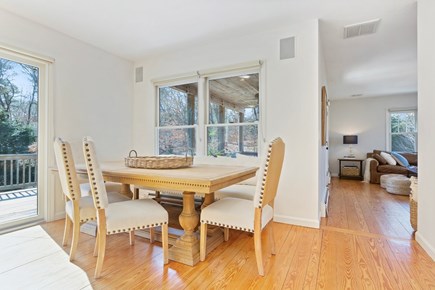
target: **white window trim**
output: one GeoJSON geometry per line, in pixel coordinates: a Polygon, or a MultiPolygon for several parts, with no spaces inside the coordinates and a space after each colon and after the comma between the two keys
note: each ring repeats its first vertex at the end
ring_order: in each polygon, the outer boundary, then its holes
{"type": "Polygon", "coordinates": [[[49,221],[54,220],[55,210],[55,206],[54,181],[50,173],[49,164],[53,164],[53,151],[51,146],[49,140],[53,140],[53,104],[52,100],[53,90],[51,82],[53,58],[43,56],[24,50],[1,44],[0,45],[0,57],[12,60],[13,61],[28,64],[39,68],[38,123],[38,182],[38,215],[33,217],[22,220],[17,220],[6,223],[1,226],[0,232],[15,230],[32,224],[36,224],[44,220],[49,221]]]}
{"type": "MultiPolygon", "coordinates": [[[[264,74],[265,76],[265,63],[260,60],[223,67],[199,71],[171,76],[158,78],[151,80],[155,88],[156,107],[155,108],[155,135],[154,150],[155,154],[159,154],[159,135],[158,133],[160,128],[170,128],[168,127],[159,127],[159,87],[171,86],[190,83],[197,82],[198,86],[198,125],[186,125],[195,128],[196,144],[196,152],[197,156],[205,156],[207,151],[207,128],[210,126],[215,126],[218,124],[209,124],[209,94],[208,85],[210,80],[236,76],[244,74],[255,73],[259,73],[259,98],[260,116],[258,122],[246,123],[242,123],[220,124],[223,126],[239,126],[258,125],[258,157],[263,153],[261,151],[266,141],[265,126],[266,116],[265,87],[266,89],[264,74]]],[[[185,127],[186,126],[174,126],[174,129],[185,127]]]]}
{"type": "Polygon", "coordinates": [[[418,111],[417,107],[404,107],[402,108],[390,108],[386,110],[386,150],[391,152],[392,148],[392,144],[391,123],[391,113],[400,112],[415,112],[416,126],[417,132],[416,130],[417,138],[416,151],[418,147],[418,111]]]}

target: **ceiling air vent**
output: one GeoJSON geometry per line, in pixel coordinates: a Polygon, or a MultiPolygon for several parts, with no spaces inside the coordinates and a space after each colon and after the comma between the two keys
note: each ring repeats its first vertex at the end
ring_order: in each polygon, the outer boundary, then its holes
{"type": "Polygon", "coordinates": [[[344,39],[348,38],[369,34],[375,33],[379,24],[381,19],[375,19],[370,21],[349,25],[344,27],[344,39]]]}

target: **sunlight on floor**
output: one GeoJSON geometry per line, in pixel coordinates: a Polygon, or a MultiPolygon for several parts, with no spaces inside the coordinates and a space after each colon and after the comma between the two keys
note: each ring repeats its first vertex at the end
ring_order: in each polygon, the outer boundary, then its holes
{"type": "Polygon", "coordinates": [[[0,284],[2,289],[80,289],[84,288],[92,290],[91,284],[85,272],[74,264],[69,262],[68,254],[48,235],[41,226],[34,226],[29,228],[6,234],[0,236],[0,284]]]}

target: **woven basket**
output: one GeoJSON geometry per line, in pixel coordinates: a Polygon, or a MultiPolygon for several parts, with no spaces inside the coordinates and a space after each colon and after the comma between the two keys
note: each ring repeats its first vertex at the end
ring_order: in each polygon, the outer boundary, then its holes
{"type": "Polygon", "coordinates": [[[187,156],[137,156],[137,152],[134,150],[130,150],[129,157],[125,158],[125,165],[128,167],[138,168],[155,169],[170,169],[188,167],[193,164],[193,157],[187,156]],[[131,156],[134,152],[135,156],[131,156]]]}
{"type": "Polygon", "coordinates": [[[418,206],[418,202],[412,199],[412,197],[410,194],[410,221],[411,225],[415,232],[417,229],[417,220],[418,206]]]}

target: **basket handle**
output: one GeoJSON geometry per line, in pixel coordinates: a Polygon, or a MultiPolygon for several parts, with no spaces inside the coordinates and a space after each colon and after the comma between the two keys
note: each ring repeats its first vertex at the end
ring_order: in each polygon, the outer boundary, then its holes
{"type": "Polygon", "coordinates": [[[131,156],[134,151],[135,155],[134,157],[137,157],[137,151],[135,150],[131,150],[129,153],[129,158],[133,157],[131,156]]]}

